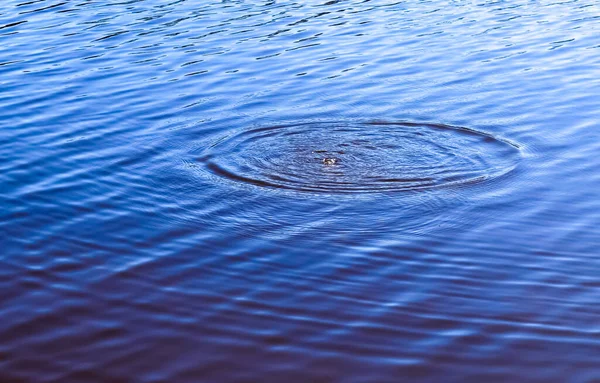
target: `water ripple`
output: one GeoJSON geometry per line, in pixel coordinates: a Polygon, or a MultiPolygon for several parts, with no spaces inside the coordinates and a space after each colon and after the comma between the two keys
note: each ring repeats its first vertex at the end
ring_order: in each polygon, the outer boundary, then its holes
{"type": "Polygon", "coordinates": [[[258,186],[312,192],[338,193],[412,191],[468,184],[484,181],[507,174],[517,165],[519,154],[517,146],[484,133],[469,129],[438,124],[400,122],[396,123],[379,122],[359,124],[329,123],[288,125],[250,129],[231,136],[220,138],[196,157],[210,173],[231,180],[258,186]]]}

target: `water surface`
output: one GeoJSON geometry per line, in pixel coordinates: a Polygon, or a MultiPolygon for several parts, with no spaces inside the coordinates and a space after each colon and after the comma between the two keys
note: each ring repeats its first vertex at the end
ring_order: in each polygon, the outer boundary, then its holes
{"type": "Polygon", "coordinates": [[[600,284],[598,280],[600,237],[600,94],[600,7],[593,1],[538,2],[520,1],[302,1],[39,1],[7,0],[0,5],[0,378],[7,382],[240,382],[557,381],[590,382],[600,380],[600,284]]]}

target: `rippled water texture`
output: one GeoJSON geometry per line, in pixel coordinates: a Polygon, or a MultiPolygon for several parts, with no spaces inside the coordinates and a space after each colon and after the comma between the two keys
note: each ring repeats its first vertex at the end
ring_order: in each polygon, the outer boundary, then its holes
{"type": "Polygon", "coordinates": [[[213,173],[228,179],[260,186],[293,190],[332,193],[351,193],[393,191],[410,191],[478,182],[506,174],[515,167],[518,160],[515,145],[500,141],[489,135],[468,129],[442,125],[399,123],[380,123],[358,124],[329,123],[268,127],[245,131],[234,137],[224,137],[212,145],[196,160],[205,163],[206,168],[213,173]]]}
{"type": "Polygon", "coordinates": [[[555,2],[507,1],[184,1],[4,0],[0,6],[0,382],[595,382],[600,380],[600,258],[600,23],[600,5],[590,0],[555,2]]]}

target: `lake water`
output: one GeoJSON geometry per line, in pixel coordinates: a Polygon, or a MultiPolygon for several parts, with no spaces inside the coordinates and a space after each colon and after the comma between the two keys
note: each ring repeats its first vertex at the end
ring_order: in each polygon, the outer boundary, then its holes
{"type": "Polygon", "coordinates": [[[550,1],[314,1],[4,0],[0,8],[0,382],[390,382],[409,381],[482,382],[599,382],[600,374],[600,4],[594,0],[550,1]]]}

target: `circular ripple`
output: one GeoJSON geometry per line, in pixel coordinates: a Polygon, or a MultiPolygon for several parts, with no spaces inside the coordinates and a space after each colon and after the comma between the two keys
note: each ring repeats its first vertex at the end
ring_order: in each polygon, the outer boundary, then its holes
{"type": "Polygon", "coordinates": [[[516,145],[484,133],[466,128],[437,124],[372,122],[368,123],[318,123],[265,127],[246,130],[235,135],[221,138],[214,143],[197,158],[211,174],[233,181],[265,187],[311,192],[338,193],[354,193],[396,191],[412,191],[485,181],[505,174],[514,169],[519,157],[519,151],[516,145]]]}

